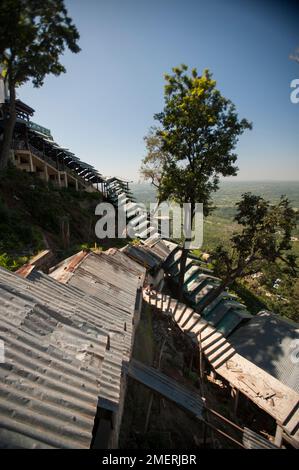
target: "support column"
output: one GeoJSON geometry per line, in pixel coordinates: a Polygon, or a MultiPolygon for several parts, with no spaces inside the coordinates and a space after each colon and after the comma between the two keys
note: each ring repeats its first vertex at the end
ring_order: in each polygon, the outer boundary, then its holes
{"type": "Polygon", "coordinates": [[[239,399],[239,389],[235,389],[234,392],[234,415],[237,416],[237,411],[239,399]]]}
{"type": "Polygon", "coordinates": [[[76,191],[80,190],[79,189],[78,185],[78,181],[76,178],[75,182],[76,186],[76,191]]]}
{"type": "Polygon", "coordinates": [[[282,443],[283,432],[283,428],[277,423],[275,438],[274,444],[279,447],[281,447],[282,443]]]}
{"type": "Polygon", "coordinates": [[[48,172],[47,164],[45,164],[44,170],[45,178],[45,179],[47,183],[49,179],[48,172]]]}
{"type": "Polygon", "coordinates": [[[34,172],[33,161],[32,157],[32,153],[30,151],[29,155],[30,165],[30,172],[34,172]]]}

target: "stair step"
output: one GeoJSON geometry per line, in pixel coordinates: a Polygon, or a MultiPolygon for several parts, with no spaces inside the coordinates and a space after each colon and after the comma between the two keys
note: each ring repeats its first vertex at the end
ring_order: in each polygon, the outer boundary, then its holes
{"type": "Polygon", "coordinates": [[[210,354],[215,350],[219,348],[220,346],[226,342],[226,340],[222,335],[217,332],[211,337],[207,339],[209,340],[202,342],[202,348],[205,354],[210,354]]]}
{"type": "Polygon", "coordinates": [[[230,347],[223,355],[213,362],[212,361],[212,366],[216,369],[221,366],[225,363],[232,357],[234,356],[236,352],[235,352],[234,348],[230,347]]]}
{"type": "Polygon", "coordinates": [[[298,431],[298,427],[299,415],[298,417],[299,401],[296,406],[293,408],[291,416],[290,415],[284,420],[283,425],[290,435],[294,435],[298,431]]]}
{"type": "Polygon", "coordinates": [[[193,311],[192,315],[189,315],[189,318],[185,317],[184,323],[182,323],[181,327],[185,330],[191,330],[193,326],[197,324],[200,321],[201,317],[200,315],[193,310],[193,311]]]}
{"type": "Polygon", "coordinates": [[[184,305],[179,302],[174,313],[173,318],[175,319],[176,323],[179,323],[180,320],[188,308],[187,305],[184,305]]]}
{"type": "Polygon", "coordinates": [[[136,227],[134,227],[135,230],[142,233],[145,230],[143,229],[147,229],[149,225],[149,221],[146,219],[143,221],[138,223],[136,227]]]}
{"type": "Polygon", "coordinates": [[[213,363],[223,356],[227,352],[232,349],[233,349],[230,344],[226,341],[224,342],[216,348],[213,349],[215,350],[209,353],[208,354],[205,350],[205,355],[210,362],[213,363]]]}
{"type": "Polygon", "coordinates": [[[202,343],[206,341],[214,335],[217,331],[213,326],[209,324],[209,327],[207,328],[206,329],[201,336],[202,343]]]}
{"type": "Polygon", "coordinates": [[[136,216],[136,218],[131,220],[130,223],[131,225],[136,226],[139,222],[139,224],[143,222],[143,221],[147,221],[147,215],[145,214],[141,214],[140,216],[140,214],[136,216]]]}
{"type": "Polygon", "coordinates": [[[183,305],[182,307],[181,305],[179,309],[178,307],[176,314],[174,318],[177,323],[179,323],[181,319],[188,309],[188,307],[187,305],[183,305]]]}
{"type": "Polygon", "coordinates": [[[181,317],[179,321],[177,322],[180,328],[183,330],[185,329],[184,326],[187,321],[188,323],[189,318],[193,315],[194,315],[194,310],[191,308],[187,308],[184,313],[181,317]]]}
{"type": "Polygon", "coordinates": [[[193,319],[194,320],[190,319],[190,321],[186,327],[188,327],[183,329],[185,329],[197,336],[199,335],[200,331],[206,328],[207,323],[206,322],[199,314],[195,314],[199,316],[193,319]]]}
{"type": "Polygon", "coordinates": [[[210,326],[202,317],[200,321],[198,324],[197,334],[198,338],[200,336],[201,341],[202,339],[202,334],[206,329],[210,327],[210,326]]]}

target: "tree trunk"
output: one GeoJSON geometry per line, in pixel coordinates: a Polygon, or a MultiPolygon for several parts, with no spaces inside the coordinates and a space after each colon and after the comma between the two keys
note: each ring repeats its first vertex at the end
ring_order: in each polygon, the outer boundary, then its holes
{"type": "MultiPolygon", "coordinates": [[[[187,244],[192,240],[188,236],[183,243],[182,252],[180,260],[180,269],[178,287],[178,300],[182,302],[183,296],[183,288],[185,275],[187,258],[190,249],[185,248],[186,244],[187,244]]],[[[187,234],[190,229],[190,237],[191,237],[194,217],[195,213],[195,202],[191,201],[190,213],[185,212],[183,216],[185,217],[184,224],[187,234]]]]}
{"type": "Polygon", "coordinates": [[[183,297],[183,288],[185,273],[186,267],[186,263],[189,250],[184,248],[182,248],[182,252],[180,260],[180,270],[179,274],[178,291],[178,300],[181,301],[182,301],[183,297]]]}
{"type": "Polygon", "coordinates": [[[4,121],[4,126],[3,139],[1,143],[0,154],[0,171],[6,168],[8,163],[13,135],[16,119],[16,115],[15,100],[16,98],[15,93],[15,89],[14,84],[9,83],[9,94],[10,92],[9,103],[8,116],[5,116],[4,121]]]}

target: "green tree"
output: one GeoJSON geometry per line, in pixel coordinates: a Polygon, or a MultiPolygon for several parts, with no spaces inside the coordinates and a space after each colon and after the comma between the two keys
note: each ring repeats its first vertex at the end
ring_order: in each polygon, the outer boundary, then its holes
{"type": "Polygon", "coordinates": [[[168,155],[167,153],[163,151],[163,143],[162,138],[159,131],[157,127],[151,127],[148,133],[144,138],[147,153],[145,157],[143,158],[140,170],[140,173],[144,180],[149,180],[152,185],[157,189],[159,189],[161,182],[163,174],[163,169],[167,159],[168,155]]]}
{"type": "MultiPolygon", "coordinates": [[[[212,211],[211,198],[212,193],[218,189],[219,177],[236,175],[238,169],[236,165],[237,156],[234,151],[239,137],[245,130],[251,128],[251,124],[245,119],[239,119],[234,105],[216,89],[216,82],[212,78],[212,74],[206,69],[200,76],[194,68],[189,75],[187,65],[182,65],[173,69],[172,75],[165,74],[166,83],[164,97],[165,104],[162,112],[155,115],[155,119],[159,122],[161,128],[158,132],[162,140],[162,149],[168,156],[163,166],[163,173],[158,192],[158,198],[162,201],[171,199],[179,203],[189,203],[191,207],[190,222],[192,228],[195,212],[195,206],[197,202],[203,204],[205,217],[212,211]]],[[[188,240],[185,236],[180,264],[178,295],[182,298],[182,289],[188,252],[188,240]]]]}
{"type": "Polygon", "coordinates": [[[288,199],[282,196],[278,204],[272,205],[261,197],[246,192],[237,204],[237,212],[234,220],[240,225],[240,230],[232,236],[228,249],[220,244],[213,253],[214,263],[214,273],[222,279],[218,287],[209,292],[201,306],[200,312],[215,299],[223,291],[237,280],[258,272],[269,272],[269,270],[284,269],[294,276],[297,272],[296,258],[292,253],[291,235],[293,230],[296,226],[297,216],[288,199]]]}
{"type": "Polygon", "coordinates": [[[16,95],[16,87],[21,85],[31,80],[35,87],[41,86],[47,74],[59,75],[66,70],[59,60],[60,55],[65,51],[66,47],[75,53],[80,51],[78,44],[79,34],[67,12],[63,0],[1,0],[0,7],[0,63],[3,70],[2,74],[9,91],[9,105],[4,117],[4,131],[0,149],[0,169],[7,165],[16,117],[16,109],[15,105],[16,95]]]}

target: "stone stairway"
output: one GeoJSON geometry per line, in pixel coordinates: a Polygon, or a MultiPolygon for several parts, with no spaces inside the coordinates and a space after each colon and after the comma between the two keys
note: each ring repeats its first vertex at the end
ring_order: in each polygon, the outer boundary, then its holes
{"type": "Polygon", "coordinates": [[[144,291],[143,296],[145,301],[166,315],[172,318],[182,331],[192,337],[193,341],[201,347],[205,356],[215,370],[222,365],[236,354],[235,350],[232,346],[220,332],[210,324],[198,313],[191,308],[168,295],[160,292],[152,291],[150,295],[144,291]]]}

